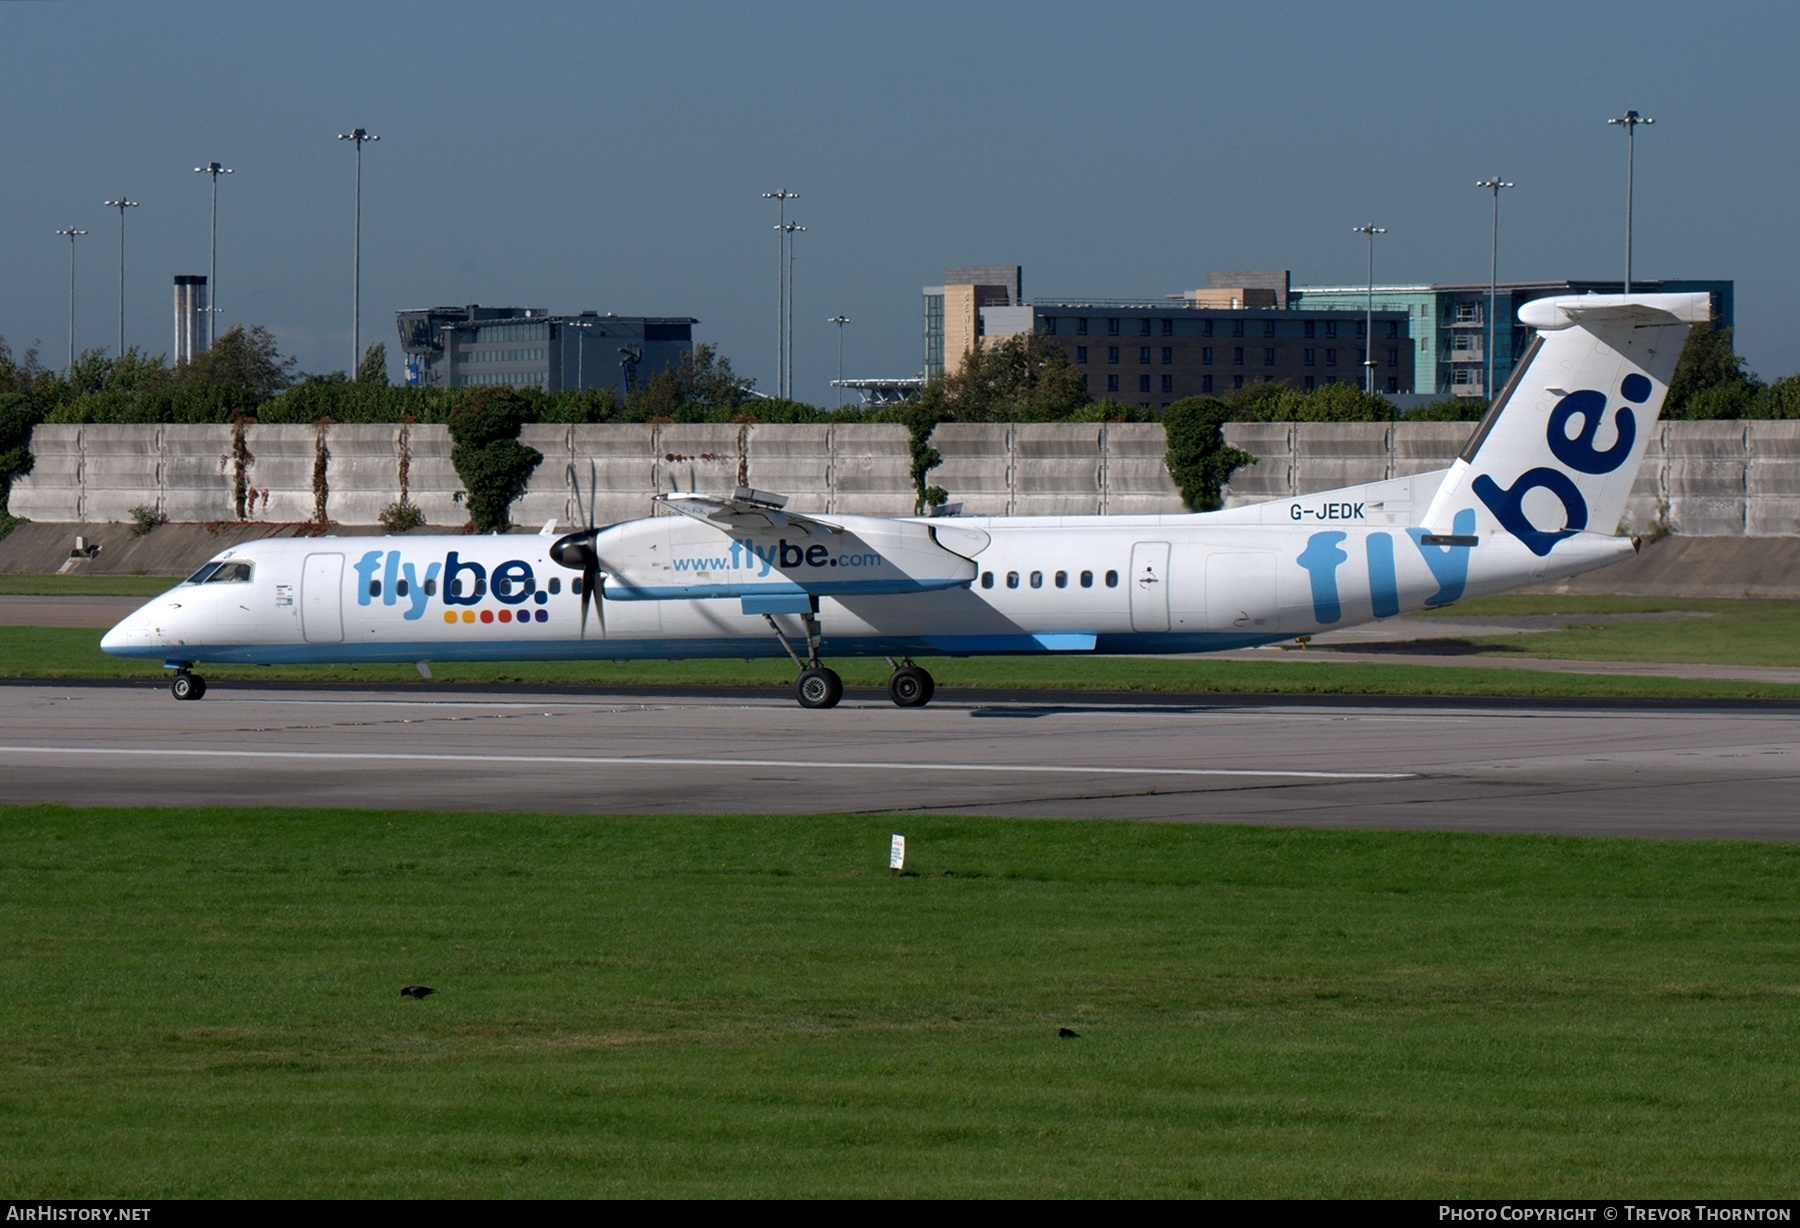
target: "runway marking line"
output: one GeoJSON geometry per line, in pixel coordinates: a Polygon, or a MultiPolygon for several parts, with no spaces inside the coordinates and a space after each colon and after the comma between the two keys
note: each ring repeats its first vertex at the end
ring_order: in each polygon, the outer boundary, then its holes
{"type": "Polygon", "coordinates": [[[486,755],[410,752],[340,752],[32,746],[0,745],[0,754],[186,758],[238,758],[346,762],[410,762],[585,766],[630,766],[883,770],[902,769],[922,772],[1105,775],[1298,779],[1319,780],[1390,780],[1414,778],[1416,773],[1258,769],[1127,767],[1087,765],[970,764],[866,761],[784,760],[757,758],[703,758],[614,756],[486,755]]]}

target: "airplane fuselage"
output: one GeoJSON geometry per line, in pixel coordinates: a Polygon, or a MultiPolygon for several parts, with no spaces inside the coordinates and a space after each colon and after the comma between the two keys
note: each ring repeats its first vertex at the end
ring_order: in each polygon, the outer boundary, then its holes
{"type": "MultiPolygon", "coordinates": [[[[1230,514],[1150,517],[964,518],[877,524],[945,524],[977,530],[986,543],[955,576],[940,575],[907,592],[882,585],[859,593],[851,576],[879,573],[884,560],[851,532],[827,542],[771,531],[751,537],[704,529],[670,548],[657,585],[606,583],[583,629],[579,578],[550,558],[551,537],[538,535],[270,539],[235,547],[218,558],[250,566],[228,577],[177,586],[113,629],[102,645],[111,654],[176,663],[296,663],[783,656],[785,650],[761,615],[768,612],[789,635],[804,635],[798,603],[819,576],[847,577],[839,591],[816,597],[823,655],[909,656],[1079,651],[1144,654],[1211,651],[1258,645],[1431,607],[1609,563],[1631,550],[1621,538],[1566,543],[1551,567],[1502,535],[1471,545],[1433,545],[1417,527],[1373,527],[1347,510],[1342,521],[1302,525],[1231,523],[1230,514]]],[[[656,517],[678,535],[690,522],[656,517]]]]}

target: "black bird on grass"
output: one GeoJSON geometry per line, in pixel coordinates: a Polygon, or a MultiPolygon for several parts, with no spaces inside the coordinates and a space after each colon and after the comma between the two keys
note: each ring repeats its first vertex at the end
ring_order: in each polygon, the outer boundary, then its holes
{"type": "Polygon", "coordinates": [[[1079,1038],[1080,1034],[1068,1027],[1060,1027],[1057,1035],[1061,1038],[1079,1038]]]}
{"type": "Polygon", "coordinates": [[[399,994],[421,1000],[431,994],[437,992],[434,988],[421,985],[410,985],[402,988],[399,994]]]}

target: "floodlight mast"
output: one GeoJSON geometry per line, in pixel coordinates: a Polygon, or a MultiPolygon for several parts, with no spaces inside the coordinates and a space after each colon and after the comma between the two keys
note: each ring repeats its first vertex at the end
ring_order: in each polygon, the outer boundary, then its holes
{"type": "Polygon", "coordinates": [[[336,139],[353,141],[355,148],[354,229],[353,242],[353,315],[351,377],[353,381],[360,368],[361,361],[360,340],[360,181],[361,151],[364,143],[378,141],[380,137],[357,126],[349,133],[339,133],[336,139]]]}
{"type": "Polygon", "coordinates": [[[787,289],[789,233],[786,226],[785,211],[785,200],[797,198],[798,193],[781,188],[773,192],[762,193],[760,198],[776,200],[778,204],[778,344],[778,358],[776,392],[778,396],[783,396],[787,380],[788,332],[788,294],[787,289]]]}
{"type": "Polygon", "coordinates": [[[75,323],[74,300],[75,272],[75,238],[88,234],[87,230],[70,227],[55,231],[56,235],[69,237],[70,243],[69,283],[69,323],[68,368],[71,372],[75,364],[75,323]]]}
{"type": "Polygon", "coordinates": [[[854,321],[850,318],[840,314],[829,318],[828,323],[837,324],[839,333],[837,385],[838,396],[837,401],[837,407],[841,410],[843,402],[844,330],[845,325],[854,321]]]}
{"type": "Polygon", "coordinates": [[[1477,183],[1476,187],[1491,190],[1493,198],[1490,290],[1488,298],[1488,331],[1487,378],[1484,390],[1490,401],[1494,395],[1494,351],[1496,331],[1495,309],[1497,292],[1497,238],[1498,194],[1500,190],[1513,188],[1515,184],[1503,180],[1497,175],[1477,183]]]}
{"type": "Polygon", "coordinates": [[[793,222],[787,222],[781,229],[785,232],[787,249],[787,299],[785,315],[786,325],[785,385],[781,395],[786,399],[793,399],[793,360],[792,356],[793,338],[794,234],[805,232],[805,227],[793,222]]]}
{"type": "Polygon", "coordinates": [[[1372,326],[1373,264],[1373,246],[1375,236],[1387,233],[1387,229],[1370,223],[1353,228],[1353,233],[1365,234],[1368,239],[1368,288],[1367,292],[1364,345],[1365,392],[1373,394],[1374,388],[1374,338],[1372,326]]]}
{"type": "Polygon", "coordinates": [[[103,202],[104,206],[118,208],[120,223],[119,305],[118,357],[122,358],[125,352],[124,331],[125,303],[125,209],[132,207],[139,207],[139,203],[126,198],[124,194],[120,194],[119,198],[103,202]]]}
{"type": "Polygon", "coordinates": [[[216,315],[221,309],[217,306],[216,257],[217,190],[219,174],[234,174],[233,169],[225,167],[216,160],[204,166],[194,168],[194,172],[208,174],[212,179],[209,271],[207,293],[208,306],[204,310],[208,314],[207,331],[207,348],[210,349],[216,334],[216,315]]]}
{"type": "Polygon", "coordinates": [[[1623,290],[1628,296],[1631,291],[1632,267],[1632,233],[1635,126],[1654,124],[1654,119],[1640,115],[1636,110],[1627,110],[1624,116],[1607,120],[1607,124],[1624,127],[1627,137],[1626,263],[1623,290]]]}

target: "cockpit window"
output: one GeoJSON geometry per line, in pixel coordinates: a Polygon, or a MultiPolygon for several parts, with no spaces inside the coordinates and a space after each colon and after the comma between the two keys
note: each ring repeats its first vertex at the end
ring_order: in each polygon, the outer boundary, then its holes
{"type": "Polygon", "coordinates": [[[252,564],[248,562],[225,562],[217,565],[215,569],[201,582],[210,584],[221,583],[248,583],[252,575],[252,564]]]}
{"type": "Polygon", "coordinates": [[[217,561],[207,563],[187,579],[186,583],[193,584],[199,584],[205,582],[222,564],[217,561]]]}

